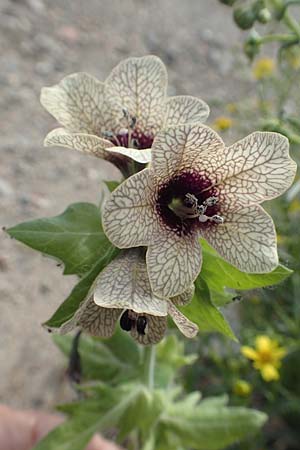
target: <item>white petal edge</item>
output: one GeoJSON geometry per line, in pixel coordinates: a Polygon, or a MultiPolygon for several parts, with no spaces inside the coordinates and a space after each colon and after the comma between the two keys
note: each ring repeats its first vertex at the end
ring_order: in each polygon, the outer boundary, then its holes
{"type": "Polygon", "coordinates": [[[66,77],[59,83],[51,87],[46,87],[42,88],[40,101],[47,111],[56,118],[58,122],[70,131],[78,132],[82,132],[94,134],[99,134],[103,126],[105,109],[103,104],[104,100],[104,84],[99,81],[95,78],[85,73],[75,73],[66,77]]]}
{"type": "Polygon", "coordinates": [[[110,198],[104,205],[102,221],[104,230],[109,240],[116,246],[120,248],[126,248],[142,246],[147,246],[151,240],[153,232],[156,228],[157,220],[152,204],[153,188],[148,169],[144,169],[127,179],[113,191],[110,198]]]}
{"type": "Polygon", "coordinates": [[[245,205],[262,202],[277,197],[287,190],[293,181],[297,170],[297,164],[289,157],[289,142],[286,137],[274,132],[254,132],[226,149],[215,170],[216,182],[220,195],[226,203],[234,202],[245,205]]]}
{"type": "MultiPolygon", "coordinates": [[[[123,116],[123,109],[127,110],[130,116],[136,118],[136,129],[144,133],[155,134],[161,126],[163,118],[166,94],[167,82],[167,71],[162,61],[156,56],[150,55],[145,57],[133,58],[129,58],[119,63],[111,72],[105,82],[105,96],[109,101],[112,112],[112,116],[115,117],[115,124],[122,124],[123,116]]],[[[112,132],[114,129],[115,125],[111,124],[112,132]]]]}
{"type": "Polygon", "coordinates": [[[152,157],[150,168],[153,177],[157,177],[160,180],[167,180],[178,173],[184,171],[195,171],[207,177],[214,173],[216,162],[220,157],[225,146],[225,144],[215,131],[204,125],[200,124],[186,124],[165,129],[157,134],[151,147],[152,157]]]}
{"type": "Polygon", "coordinates": [[[115,309],[103,308],[95,304],[93,300],[93,296],[91,295],[85,300],[76,312],[72,319],[71,319],[60,327],[59,332],[61,334],[65,334],[71,331],[75,328],[79,328],[93,336],[107,338],[111,337],[114,333],[117,321],[122,313],[123,309],[115,309]]]}
{"type": "Polygon", "coordinates": [[[156,316],[167,316],[167,304],[166,300],[159,298],[152,292],[146,268],[145,258],[141,249],[130,249],[123,252],[108,265],[100,274],[95,282],[94,295],[94,302],[101,307],[129,309],[141,314],[145,313],[156,316]]]}
{"type": "Polygon", "coordinates": [[[62,128],[58,128],[51,131],[46,137],[44,141],[44,146],[48,147],[57,146],[76,150],[81,152],[90,154],[99,158],[109,159],[109,154],[106,150],[114,145],[111,142],[93,135],[82,133],[71,133],[66,130],[62,128]]]}
{"type": "Polygon", "coordinates": [[[211,246],[214,247],[223,258],[243,272],[254,273],[265,273],[270,272],[276,268],[278,264],[278,259],[275,227],[272,219],[260,205],[253,205],[255,206],[240,207],[233,211],[229,210],[222,213],[225,223],[216,225],[210,228],[203,229],[201,233],[211,246]]]}
{"type": "Polygon", "coordinates": [[[174,322],[180,331],[188,338],[194,338],[197,334],[199,330],[197,325],[185,317],[175,306],[170,300],[168,303],[168,312],[174,322]]]}
{"type": "Polygon", "coordinates": [[[149,163],[151,160],[151,149],[143,149],[141,150],[132,148],[120,147],[112,147],[108,149],[105,149],[111,153],[115,153],[123,155],[128,157],[140,163],[145,164],[149,163]]]}
{"type": "Polygon", "coordinates": [[[184,95],[178,95],[180,96],[169,97],[166,102],[166,111],[164,119],[164,128],[181,125],[188,123],[201,123],[205,122],[209,115],[210,110],[208,105],[200,99],[192,96],[184,95]]]}
{"type": "Polygon", "coordinates": [[[146,259],[149,278],[152,289],[157,296],[167,298],[174,297],[185,292],[196,279],[201,269],[202,259],[202,254],[197,235],[179,236],[173,232],[164,230],[160,230],[154,237],[152,242],[148,247],[146,259]]]}

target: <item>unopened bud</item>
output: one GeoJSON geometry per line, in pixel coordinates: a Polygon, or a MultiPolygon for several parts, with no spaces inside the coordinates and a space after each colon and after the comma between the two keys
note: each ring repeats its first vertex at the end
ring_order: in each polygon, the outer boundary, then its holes
{"type": "Polygon", "coordinates": [[[255,15],[252,9],[251,8],[239,7],[234,10],[233,17],[235,22],[241,29],[246,30],[252,28],[256,19],[255,15]]]}
{"type": "Polygon", "coordinates": [[[232,6],[237,0],[219,0],[219,2],[223,4],[228,6],[232,6]]]}
{"type": "Polygon", "coordinates": [[[262,8],[258,13],[256,18],[260,23],[264,24],[268,23],[271,19],[272,17],[270,11],[266,8],[262,8]]]}

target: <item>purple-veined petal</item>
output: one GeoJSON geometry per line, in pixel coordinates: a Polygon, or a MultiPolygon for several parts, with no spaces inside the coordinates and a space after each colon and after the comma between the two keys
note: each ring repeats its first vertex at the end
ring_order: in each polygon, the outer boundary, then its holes
{"type": "Polygon", "coordinates": [[[278,264],[278,259],[276,241],[276,234],[274,224],[271,217],[258,205],[251,205],[253,206],[241,207],[234,210],[229,209],[222,212],[224,223],[208,228],[202,232],[203,237],[213,246],[224,259],[242,271],[252,273],[264,273],[272,271],[278,264]]]}
{"type": "Polygon", "coordinates": [[[164,118],[164,128],[181,125],[188,123],[201,123],[205,122],[209,115],[209,107],[205,102],[198,98],[186,95],[181,95],[179,96],[169,97],[166,102],[166,112],[164,118]]]}
{"type": "Polygon", "coordinates": [[[85,73],[76,73],[66,77],[58,84],[51,87],[46,87],[41,90],[41,103],[50,114],[55,117],[58,122],[72,132],[80,132],[94,134],[100,134],[106,119],[106,115],[109,113],[104,103],[104,84],[93,77],[85,73]]]}
{"type": "Polygon", "coordinates": [[[126,116],[124,119],[124,110],[130,118],[135,118],[136,123],[135,128],[145,134],[155,134],[160,128],[162,124],[164,111],[164,103],[166,95],[167,81],[167,74],[165,66],[160,59],[151,55],[139,58],[130,58],[123,61],[113,69],[105,82],[105,95],[109,102],[114,120],[108,128],[112,131],[116,131],[116,128],[122,123],[126,129],[126,116]]]}
{"type": "Polygon", "coordinates": [[[185,292],[190,286],[196,278],[199,273],[201,268],[202,258],[201,248],[196,235],[179,236],[172,232],[162,229],[153,237],[153,242],[149,245],[146,257],[148,272],[152,290],[159,296],[168,298],[176,296],[185,292]]]}
{"type": "Polygon", "coordinates": [[[96,281],[94,291],[94,300],[97,305],[108,308],[117,308],[128,309],[140,314],[145,313],[157,316],[167,316],[167,302],[164,300],[155,296],[151,289],[146,267],[145,258],[141,249],[130,249],[123,252],[114,260],[101,272],[96,281]]]}
{"type": "Polygon", "coordinates": [[[63,334],[67,333],[78,327],[93,336],[97,336],[107,338],[112,336],[114,332],[116,324],[123,310],[115,308],[104,308],[95,304],[93,298],[93,294],[84,301],[71,320],[62,325],[59,331],[63,334]]]}
{"type": "Polygon", "coordinates": [[[198,326],[185,317],[176,307],[170,300],[168,303],[168,312],[174,322],[178,328],[185,336],[189,338],[193,338],[197,335],[198,331],[198,326]]]}
{"type": "Polygon", "coordinates": [[[152,148],[152,154],[151,171],[154,177],[157,177],[160,181],[169,179],[180,172],[185,171],[195,171],[206,176],[213,175],[216,164],[220,157],[220,153],[225,146],[221,138],[212,129],[200,124],[187,124],[169,128],[160,132],[154,140],[152,148]]]}
{"type": "Polygon", "coordinates": [[[45,147],[54,146],[58,146],[77,150],[82,152],[87,153],[100,158],[109,159],[110,155],[106,150],[114,145],[111,142],[93,135],[82,133],[71,133],[62,128],[58,128],[51,131],[46,137],[44,143],[45,147]]]}
{"type": "Polygon", "coordinates": [[[103,215],[103,227],[106,234],[112,243],[120,248],[126,248],[142,246],[147,246],[152,239],[152,235],[157,226],[157,219],[152,204],[153,198],[153,188],[148,169],[144,169],[127,179],[118,187],[112,192],[111,196],[104,206],[103,215]]]}
{"type": "Polygon", "coordinates": [[[226,203],[235,202],[241,205],[247,205],[255,203],[260,203],[266,200],[274,198],[280,195],[288,189],[294,179],[297,167],[296,163],[289,157],[289,144],[287,138],[277,133],[269,132],[255,132],[226,149],[218,167],[215,169],[216,182],[220,195],[226,203]]]}

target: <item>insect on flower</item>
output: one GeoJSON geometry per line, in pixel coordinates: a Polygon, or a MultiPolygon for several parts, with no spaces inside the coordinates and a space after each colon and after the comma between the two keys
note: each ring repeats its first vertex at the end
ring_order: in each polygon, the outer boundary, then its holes
{"type": "Polygon", "coordinates": [[[204,122],[209,115],[209,107],[201,100],[191,96],[180,96],[168,97],[166,92],[167,88],[167,74],[165,66],[158,57],[150,55],[144,57],[126,59],[114,68],[104,83],[85,73],[78,73],[67,76],[59,84],[41,89],[41,104],[62,124],[63,128],[58,128],[49,133],[44,142],[46,146],[60,146],[75,149],[111,161],[127,176],[128,174],[129,157],[140,163],[148,163],[151,158],[150,148],[157,133],[163,128],[184,123],[204,122]]]}
{"type": "Polygon", "coordinates": [[[253,273],[271,272],[278,264],[275,227],[271,218],[260,205],[263,201],[274,198],[283,193],[292,183],[296,170],[296,164],[289,156],[289,147],[287,138],[277,133],[255,132],[228,148],[213,129],[200,124],[187,124],[169,128],[158,133],[152,145],[152,159],[149,167],[125,180],[111,195],[110,199],[105,203],[103,213],[103,229],[113,244],[120,248],[147,246],[146,263],[152,290],[156,295],[169,298],[182,293],[191,285],[200,272],[202,259],[199,236],[203,237],[219,252],[222,257],[242,271],[253,273]]]}

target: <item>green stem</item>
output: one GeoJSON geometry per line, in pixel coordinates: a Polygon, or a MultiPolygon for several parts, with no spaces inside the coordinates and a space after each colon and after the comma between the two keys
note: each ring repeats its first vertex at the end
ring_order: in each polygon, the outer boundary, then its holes
{"type": "Polygon", "coordinates": [[[294,32],[299,39],[300,41],[300,27],[298,22],[286,11],[283,18],[284,23],[287,25],[290,30],[294,32]]]}
{"type": "Polygon", "coordinates": [[[267,43],[277,41],[288,43],[295,41],[295,36],[291,34],[276,33],[267,35],[261,37],[260,43],[264,44],[267,43]]]}
{"type": "Polygon", "coordinates": [[[144,352],[144,381],[147,386],[151,391],[154,387],[154,381],[155,359],[155,353],[156,349],[154,345],[150,346],[145,347],[144,352]]]}

